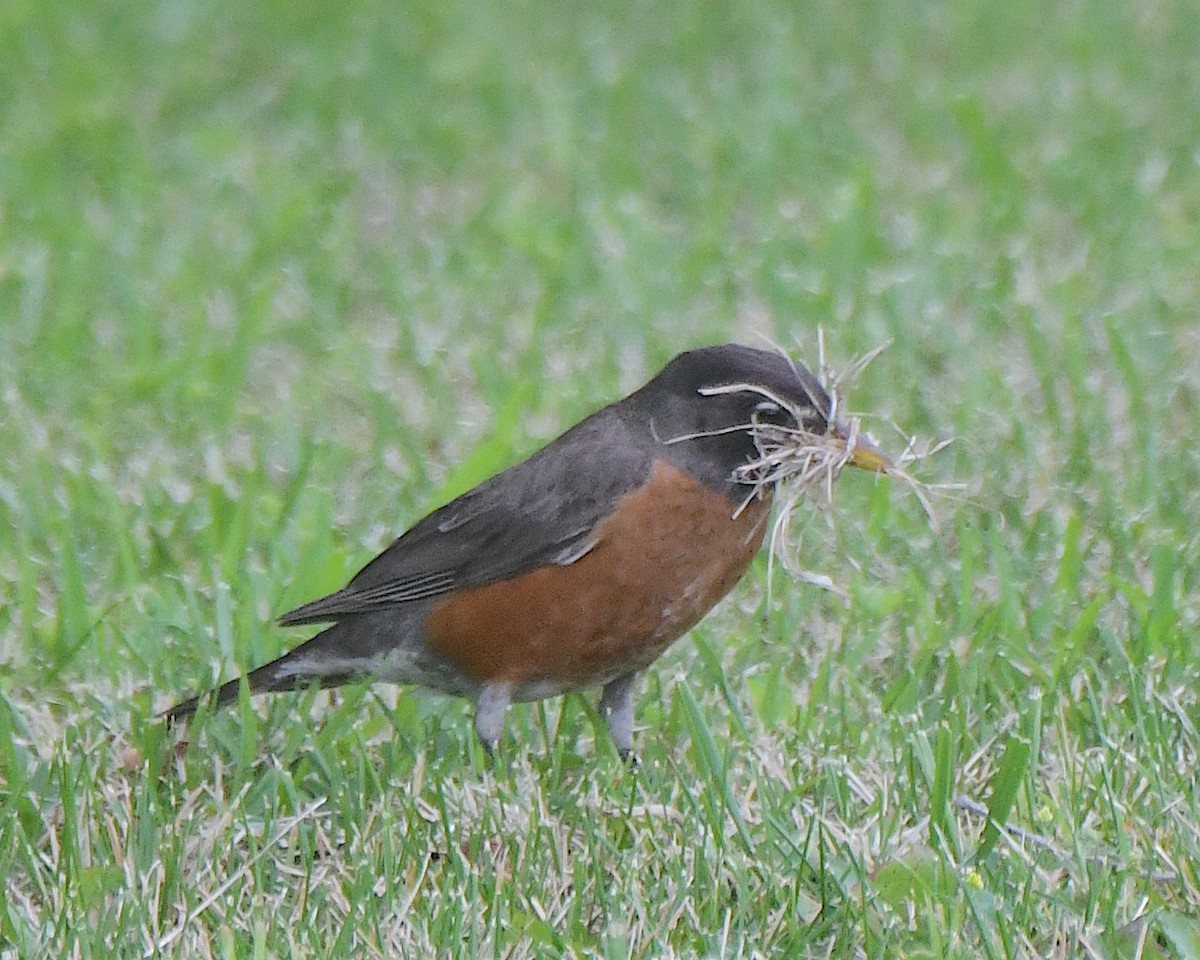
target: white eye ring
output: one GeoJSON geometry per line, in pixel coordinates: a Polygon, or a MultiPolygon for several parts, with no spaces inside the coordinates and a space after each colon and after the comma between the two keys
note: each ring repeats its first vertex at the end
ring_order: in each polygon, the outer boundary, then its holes
{"type": "Polygon", "coordinates": [[[756,404],[755,409],[756,411],[773,413],[782,410],[778,403],[768,400],[763,400],[756,404]]]}

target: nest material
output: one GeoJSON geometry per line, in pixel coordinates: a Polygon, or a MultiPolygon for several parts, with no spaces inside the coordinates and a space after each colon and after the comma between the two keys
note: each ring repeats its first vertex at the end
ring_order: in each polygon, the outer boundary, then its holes
{"type": "MultiPolygon", "coordinates": [[[[791,545],[791,522],[802,502],[828,508],[832,503],[834,482],[845,466],[865,454],[878,471],[896,479],[913,492],[932,524],[937,524],[927,492],[930,488],[910,475],[904,465],[941,450],[945,444],[917,453],[915,439],[910,439],[903,454],[894,461],[883,455],[868,434],[862,430],[860,417],[840,411],[839,386],[855,378],[888,344],[883,344],[854,363],[841,376],[834,376],[825,365],[821,342],[821,379],[829,397],[829,410],[822,410],[829,428],[821,434],[804,427],[804,410],[758,385],[743,383],[707,388],[705,394],[753,391],[791,416],[792,424],[784,425],[758,416],[750,426],[758,456],[737,468],[733,478],[749,487],[749,493],[736,512],[740,513],[749,503],[773,490],[776,498],[776,513],[770,536],[770,563],[777,557],[790,575],[847,597],[828,575],[802,569],[796,562],[798,544],[791,545]]],[[[810,397],[813,407],[818,407],[817,398],[810,397]]]]}
{"type": "Polygon", "coordinates": [[[776,493],[776,511],[770,534],[769,565],[778,559],[791,576],[847,597],[828,575],[803,569],[796,562],[797,549],[789,549],[792,520],[802,502],[812,501],[827,506],[832,503],[833,485],[840,472],[852,459],[862,435],[858,418],[851,418],[839,424],[832,420],[828,432],[817,433],[803,427],[803,411],[768,390],[754,384],[733,384],[704,390],[706,394],[749,391],[758,393],[791,416],[795,425],[783,425],[757,417],[750,427],[758,456],[735,469],[734,479],[751,488],[734,515],[738,515],[753,501],[771,492],[776,493]]]}

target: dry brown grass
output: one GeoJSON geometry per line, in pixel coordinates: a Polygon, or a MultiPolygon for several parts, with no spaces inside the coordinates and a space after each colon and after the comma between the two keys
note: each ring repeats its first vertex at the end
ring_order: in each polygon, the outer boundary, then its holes
{"type": "Polygon", "coordinates": [[[852,361],[839,373],[826,364],[823,333],[818,331],[819,379],[829,398],[828,408],[815,396],[808,399],[821,411],[829,428],[819,433],[805,426],[805,411],[795,403],[759,385],[741,382],[702,390],[706,396],[745,391],[756,393],[789,414],[791,422],[783,424],[758,416],[749,427],[759,455],[738,468],[734,477],[750,489],[738,512],[753,500],[773,490],[777,506],[770,537],[770,560],[779,559],[791,576],[843,594],[829,576],[802,569],[796,561],[799,537],[793,536],[793,520],[805,505],[819,510],[832,508],[834,483],[846,465],[865,467],[890,476],[916,496],[931,524],[937,526],[932,496],[962,488],[955,484],[926,484],[909,472],[908,466],[941,451],[952,441],[923,444],[914,437],[908,437],[902,454],[890,459],[862,427],[863,416],[844,409],[844,392],[891,343],[883,343],[852,361]]]}

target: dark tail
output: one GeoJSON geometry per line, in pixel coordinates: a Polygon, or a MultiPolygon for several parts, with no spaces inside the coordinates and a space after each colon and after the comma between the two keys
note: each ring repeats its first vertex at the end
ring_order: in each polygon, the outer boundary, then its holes
{"type": "MultiPolygon", "coordinates": [[[[244,678],[252,694],[303,689],[316,685],[323,687],[337,686],[370,673],[366,663],[363,671],[347,670],[347,657],[333,657],[340,638],[332,635],[337,628],[336,624],[281,657],[251,672],[244,678]]],[[[215,708],[237,700],[242,678],[236,678],[211,691],[191,697],[160,713],[159,717],[171,724],[193,715],[202,703],[209,703],[215,708]]]]}

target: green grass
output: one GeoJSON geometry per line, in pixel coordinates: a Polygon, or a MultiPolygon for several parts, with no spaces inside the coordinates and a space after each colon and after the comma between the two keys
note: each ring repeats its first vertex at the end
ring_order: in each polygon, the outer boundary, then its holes
{"type": "Polygon", "coordinates": [[[175,0],[79,5],[10,0],[0,13],[0,957],[989,957],[1200,957],[1200,652],[1200,233],[1200,13],[1186,0],[884,3],[358,4],[175,0]],[[771,338],[814,360],[818,324],[838,360],[894,338],[849,397],[887,447],[901,447],[888,422],[924,438],[958,438],[919,472],[928,481],[966,483],[964,498],[940,501],[936,530],[902,487],[846,474],[832,515],[803,522],[803,565],[834,577],[853,602],[774,573],[760,560],[735,595],[647,674],[639,697],[636,769],[619,763],[587,697],[514,709],[501,765],[488,767],[473,740],[468,706],[415,691],[353,689],[256,701],[194,724],[186,750],[152,718],[173,699],[274,656],[299,638],[270,626],[271,616],[335,587],[408,523],[640,382],[671,354],[694,343],[771,338]]]}

